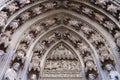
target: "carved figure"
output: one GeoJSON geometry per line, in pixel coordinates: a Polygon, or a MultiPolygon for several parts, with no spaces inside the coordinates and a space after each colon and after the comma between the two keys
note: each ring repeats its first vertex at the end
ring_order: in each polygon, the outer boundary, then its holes
{"type": "Polygon", "coordinates": [[[107,64],[105,67],[108,72],[108,75],[107,80],[120,80],[120,73],[114,69],[113,65],[111,64],[107,64]]]}
{"type": "Polygon", "coordinates": [[[30,76],[30,80],[37,80],[37,75],[35,74],[33,74],[30,76]]]}
{"type": "Polygon", "coordinates": [[[96,75],[92,73],[89,73],[88,76],[88,80],[96,80],[96,75]]]}
{"type": "Polygon", "coordinates": [[[55,2],[50,2],[45,4],[44,5],[46,9],[52,9],[58,4],[55,2]]]}
{"type": "Polygon", "coordinates": [[[30,12],[24,12],[24,13],[20,15],[20,18],[24,21],[28,20],[29,18],[30,20],[30,12]]]}
{"type": "Polygon", "coordinates": [[[20,8],[17,6],[17,3],[13,3],[9,4],[7,7],[6,5],[6,9],[8,9],[12,14],[18,9],[20,8]]]}
{"type": "Polygon", "coordinates": [[[91,38],[91,42],[93,42],[98,45],[98,43],[104,43],[104,39],[98,34],[92,34],[91,38]]]}
{"type": "Polygon", "coordinates": [[[8,12],[0,11],[0,27],[1,27],[5,26],[7,18],[8,18],[7,13],[8,12]]]}
{"type": "Polygon", "coordinates": [[[22,50],[17,50],[13,58],[13,61],[15,59],[19,61],[21,61],[21,63],[24,63],[25,57],[25,52],[22,50]]]}
{"type": "Polygon", "coordinates": [[[90,48],[84,43],[77,43],[78,50],[79,49],[81,50],[79,51],[83,54],[85,54],[85,52],[90,52],[90,48]]]}
{"type": "Polygon", "coordinates": [[[96,66],[93,61],[92,57],[88,54],[86,54],[88,55],[84,57],[84,59],[86,66],[86,73],[89,69],[90,70],[94,69],[96,72],[96,66]]]}
{"type": "Polygon", "coordinates": [[[96,0],[95,4],[97,4],[104,8],[106,4],[109,0],[96,0]]]}
{"type": "Polygon", "coordinates": [[[19,69],[20,65],[19,63],[14,63],[12,68],[9,68],[6,72],[4,76],[4,80],[16,80],[17,78],[17,73],[19,69]]]}
{"type": "Polygon", "coordinates": [[[93,11],[92,9],[85,7],[84,6],[82,12],[90,16],[92,15],[93,11]]]}
{"type": "Polygon", "coordinates": [[[107,10],[113,13],[117,13],[118,7],[116,5],[112,4],[111,4],[107,6],[107,10]]]}
{"type": "Polygon", "coordinates": [[[17,19],[19,20],[14,20],[10,23],[10,27],[13,29],[15,29],[19,27],[19,21],[21,20],[17,19]]]}
{"type": "Polygon", "coordinates": [[[33,8],[32,11],[34,14],[38,15],[42,13],[43,11],[42,12],[43,6],[37,6],[33,8]]]}
{"type": "Polygon", "coordinates": [[[34,69],[34,72],[35,70],[40,71],[40,59],[38,55],[35,55],[34,57],[34,54],[29,68],[29,71],[31,71],[31,69],[34,69]]]}
{"type": "Polygon", "coordinates": [[[115,37],[117,46],[120,48],[120,32],[118,31],[116,31],[115,37]]]}
{"type": "Polygon", "coordinates": [[[97,20],[101,25],[104,20],[105,18],[106,17],[98,13],[94,13],[96,21],[97,20]]]}
{"type": "Polygon", "coordinates": [[[109,53],[107,49],[104,45],[100,45],[99,48],[100,59],[103,63],[106,59],[110,59],[113,60],[113,58],[109,53]]]}
{"type": "Polygon", "coordinates": [[[113,23],[110,21],[105,21],[105,23],[103,23],[104,27],[105,27],[110,31],[114,29],[115,27],[114,23],[113,23]]]}
{"type": "Polygon", "coordinates": [[[92,32],[94,32],[92,28],[91,30],[90,26],[89,28],[88,25],[83,24],[85,25],[81,26],[81,31],[82,29],[84,33],[88,35],[92,32]]]}

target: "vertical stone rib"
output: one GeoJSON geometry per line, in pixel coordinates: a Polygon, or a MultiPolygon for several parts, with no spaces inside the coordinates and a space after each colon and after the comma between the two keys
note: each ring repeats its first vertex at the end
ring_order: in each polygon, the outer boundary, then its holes
{"type": "Polygon", "coordinates": [[[3,77],[5,72],[9,66],[9,64],[11,61],[11,60],[13,53],[13,49],[9,49],[5,56],[0,60],[1,63],[0,64],[1,68],[0,66],[0,80],[2,80],[3,77]],[[2,61],[1,62],[1,60],[2,60],[2,61]]]}

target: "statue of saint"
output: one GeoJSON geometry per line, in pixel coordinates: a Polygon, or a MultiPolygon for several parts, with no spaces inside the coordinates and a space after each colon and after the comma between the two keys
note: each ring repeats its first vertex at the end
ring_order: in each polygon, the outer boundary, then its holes
{"type": "Polygon", "coordinates": [[[6,72],[4,76],[4,80],[16,80],[17,78],[17,73],[20,66],[20,63],[16,63],[18,62],[14,63],[12,68],[9,68],[6,72]]]}
{"type": "Polygon", "coordinates": [[[108,72],[107,80],[120,80],[120,76],[119,72],[115,70],[112,64],[107,64],[105,67],[108,72]]]}

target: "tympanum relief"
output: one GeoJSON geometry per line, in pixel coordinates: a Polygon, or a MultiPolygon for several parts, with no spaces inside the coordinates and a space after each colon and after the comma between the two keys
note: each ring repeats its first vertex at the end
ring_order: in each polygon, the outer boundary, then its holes
{"type": "Polygon", "coordinates": [[[55,49],[51,51],[47,57],[47,59],[45,63],[44,72],[43,77],[54,77],[52,78],[57,77],[67,77],[65,78],[70,77],[80,77],[81,67],[81,65],[75,53],[71,52],[71,50],[69,50],[69,49],[65,47],[63,43],[62,43],[58,45],[55,49]],[[73,75],[71,74],[72,72],[73,74],[73,75]]]}

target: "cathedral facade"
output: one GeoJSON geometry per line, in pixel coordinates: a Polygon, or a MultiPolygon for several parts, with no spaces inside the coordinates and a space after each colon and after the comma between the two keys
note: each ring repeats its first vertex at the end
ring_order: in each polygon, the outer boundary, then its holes
{"type": "Polygon", "coordinates": [[[120,80],[120,0],[5,0],[0,2],[0,60],[0,80],[120,80]]]}

